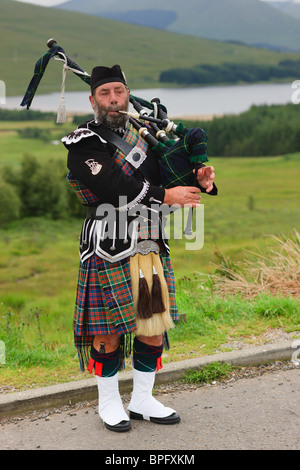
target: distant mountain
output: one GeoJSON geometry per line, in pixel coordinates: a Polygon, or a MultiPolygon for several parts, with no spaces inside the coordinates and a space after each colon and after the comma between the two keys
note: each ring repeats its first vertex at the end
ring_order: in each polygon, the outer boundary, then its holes
{"type": "Polygon", "coordinates": [[[300,50],[300,32],[299,21],[284,11],[274,7],[267,2],[256,0],[175,0],[153,0],[149,3],[137,0],[86,0],[70,0],[57,7],[62,9],[76,11],[126,22],[174,32],[223,41],[239,41],[253,45],[258,44],[284,50],[300,50]]]}
{"type": "Polygon", "coordinates": [[[270,1],[269,4],[274,7],[287,14],[298,20],[300,20],[300,3],[296,3],[293,1],[270,1]]]}
{"type": "MultiPolygon", "coordinates": [[[[1,13],[0,18],[0,41],[6,46],[1,49],[0,80],[5,82],[7,96],[23,95],[32,77],[36,62],[48,49],[45,42],[53,36],[70,57],[77,61],[89,74],[95,65],[106,65],[121,64],[132,89],[155,88],[169,85],[160,81],[161,72],[175,68],[193,68],[202,64],[214,66],[225,63],[278,67],[279,62],[285,60],[299,60],[299,54],[274,52],[234,43],[227,43],[186,35],[177,34],[157,29],[152,29],[80,13],[16,2],[12,0],[0,0],[1,13]]],[[[62,63],[52,59],[39,87],[39,93],[48,93],[60,91],[62,79],[62,63]]],[[[87,86],[70,72],[67,74],[66,91],[88,90],[87,86]]],[[[299,75],[291,74],[293,80],[298,79],[299,75]]]]}

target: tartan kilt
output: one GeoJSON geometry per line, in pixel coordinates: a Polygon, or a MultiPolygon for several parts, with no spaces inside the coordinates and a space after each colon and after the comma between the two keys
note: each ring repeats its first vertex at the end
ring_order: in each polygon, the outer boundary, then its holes
{"type": "MultiPolygon", "coordinates": [[[[79,266],[77,289],[73,325],[75,345],[78,354],[81,370],[85,369],[89,362],[90,356],[90,349],[94,335],[107,334],[117,334],[122,337],[123,343],[125,337],[136,331],[136,325],[132,294],[130,272],[130,256],[118,262],[111,263],[100,258],[95,254],[79,266]]],[[[175,284],[173,271],[169,256],[164,248],[160,247],[160,256],[169,293],[171,318],[175,321],[179,319],[175,296],[175,284]]]]}

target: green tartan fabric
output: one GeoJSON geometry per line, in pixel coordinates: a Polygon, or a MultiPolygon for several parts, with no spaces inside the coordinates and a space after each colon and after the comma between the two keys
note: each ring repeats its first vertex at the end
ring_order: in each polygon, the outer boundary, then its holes
{"type": "Polygon", "coordinates": [[[177,186],[194,186],[194,175],[193,171],[196,163],[203,163],[208,161],[207,152],[207,139],[205,131],[199,128],[191,129],[184,133],[178,141],[164,152],[159,159],[160,173],[161,184],[166,188],[171,188],[177,186]]]}
{"type": "Polygon", "coordinates": [[[29,84],[25,94],[22,101],[20,105],[23,106],[27,106],[28,110],[30,107],[38,86],[43,76],[47,66],[51,58],[55,56],[59,52],[64,50],[60,46],[55,46],[50,49],[36,62],[34,70],[34,74],[29,84]]]}

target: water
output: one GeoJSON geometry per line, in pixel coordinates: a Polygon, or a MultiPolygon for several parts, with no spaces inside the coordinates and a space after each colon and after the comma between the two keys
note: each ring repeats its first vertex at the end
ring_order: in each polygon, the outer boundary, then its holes
{"type": "MultiPolygon", "coordinates": [[[[292,96],[294,91],[292,87],[292,83],[284,83],[282,84],[259,84],[189,88],[179,89],[169,88],[137,90],[131,90],[132,94],[150,101],[154,97],[159,97],[162,103],[167,107],[169,116],[173,117],[188,116],[194,117],[201,116],[231,114],[237,114],[248,110],[252,105],[273,104],[284,104],[292,102],[292,96]]],[[[91,108],[88,97],[90,88],[86,87],[86,91],[78,92],[66,92],[65,96],[67,112],[78,113],[91,113],[91,108]]],[[[44,111],[57,111],[60,96],[59,92],[46,95],[41,95],[37,92],[30,109],[44,111]]],[[[0,106],[5,109],[21,109],[20,104],[23,97],[7,97],[5,105],[0,106]]]]}

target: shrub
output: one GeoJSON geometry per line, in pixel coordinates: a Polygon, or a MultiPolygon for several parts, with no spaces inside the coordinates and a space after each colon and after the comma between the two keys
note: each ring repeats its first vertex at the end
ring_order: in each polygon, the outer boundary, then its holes
{"type": "Polygon", "coordinates": [[[274,105],[252,106],[251,109],[237,116],[227,116],[216,118],[210,121],[184,121],[185,127],[199,127],[205,129],[208,137],[208,151],[209,155],[218,156],[266,156],[287,154],[300,151],[299,107],[291,103],[286,105],[274,105]]]}
{"type": "Polygon", "coordinates": [[[47,216],[54,219],[65,218],[68,214],[69,197],[67,184],[65,180],[65,168],[62,162],[50,160],[42,164],[33,156],[26,154],[21,163],[21,167],[19,171],[8,169],[4,172],[7,182],[14,185],[14,190],[18,193],[20,202],[20,217],[35,216],[47,216]]]}
{"type": "Polygon", "coordinates": [[[0,226],[4,226],[6,223],[10,222],[19,218],[20,214],[21,206],[21,202],[15,187],[9,183],[0,179],[0,198],[1,202],[0,209],[0,226]]]}
{"type": "Polygon", "coordinates": [[[51,134],[46,129],[42,129],[35,127],[27,127],[23,129],[18,129],[18,134],[23,138],[40,139],[44,141],[49,141],[51,138],[51,134]]]}

